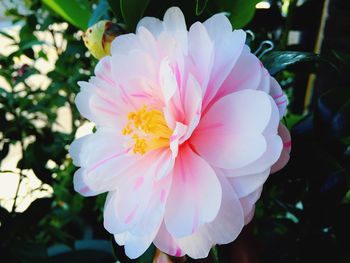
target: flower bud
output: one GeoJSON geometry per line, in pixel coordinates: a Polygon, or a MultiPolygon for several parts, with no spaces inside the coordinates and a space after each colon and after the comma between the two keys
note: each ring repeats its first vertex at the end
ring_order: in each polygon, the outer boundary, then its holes
{"type": "Polygon", "coordinates": [[[115,24],[110,21],[102,20],[104,21],[100,21],[89,28],[83,34],[83,38],[85,45],[91,53],[95,58],[100,59],[105,56],[110,54],[110,47],[111,43],[114,39],[114,38],[123,33],[123,29],[119,25],[115,24]]]}

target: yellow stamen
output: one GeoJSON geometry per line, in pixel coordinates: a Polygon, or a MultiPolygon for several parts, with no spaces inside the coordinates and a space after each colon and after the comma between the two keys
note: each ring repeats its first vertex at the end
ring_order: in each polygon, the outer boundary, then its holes
{"type": "Polygon", "coordinates": [[[158,110],[152,109],[147,109],[147,106],[143,106],[142,108],[135,112],[128,112],[128,121],[126,125],[122,130],[122,134],[126,136],[130,136],[134,140],[133,149],[133,153],[138,153],[142,155],[151,150],[169,146],[172,132],[167,125],[162,112],[158,110]]]}

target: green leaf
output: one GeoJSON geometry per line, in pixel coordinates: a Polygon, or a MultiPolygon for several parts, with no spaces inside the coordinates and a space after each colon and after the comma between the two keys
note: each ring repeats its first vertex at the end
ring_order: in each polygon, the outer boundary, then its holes
{"type": "Polygon", "coordinates": [[[271,75],[273,75],[281,71],[282,71],[291,66],[300,63],[325,61],[317,54],[312,53],[308,52],[288,51],[273,51],[263,56],[261,60],[264,65],[271,75]]]}
{"type": "Polygon", "coordinates": [[[61,0],[57,1],[53,0],[41,0],[63,18],[72,24],[80,29],[85,30],[87,29],[88,23],[91,16],[90,6],[88,0],[61,0]]]}
{"type": "Polygon", "coordinates": [[[218,248],[217,246],[214,246],[210,251],[212,258],[214,263],[220,263],[219,257],[219,253],[218,248]]]}
{"type": "Polygon", "coordinates": [[[108,9],[109,5],[107,1],[108,0],[100,0],[98,5],[97,6],[94,10],[92,15],[88,23],[88,27],[90,27],[95,24],[100,20],[103,19],[107,19],[108,17],[108,9]]]}
{"type": "Polygon", "coordinates": [[[141,0],[143,1],[137,0],[120,0],[120,7],[122,15],[124,19],[124,21],[130,31],[135,31],[136,26],[139,20],[142,18],[145,11],[150,1],[151,0],[141,0]]]}
{"type": "Polygon", "coordinates": [[[326,93],[322,94],[318,101],[316,118],[318,126],[324,131],[333,137],[340,138],[350,136],[350,90],[346,88],[338,88],[327,91],[326,93]]]}
{"type": "Polygon", "coordinates": [[[207,6],[208,2],[208,0],[197,0],[196,3],[196,15],[198,16],[202,14],[207,6]]]}
{"type": "Polygon", "coordinates": [[[217,0],[216,3],[220,11],[229,13],[229,18],[233,27],[236,28],[242,28],[250,22],[254,16],[255,12],[255,5],[261,0],[217,0]]]}

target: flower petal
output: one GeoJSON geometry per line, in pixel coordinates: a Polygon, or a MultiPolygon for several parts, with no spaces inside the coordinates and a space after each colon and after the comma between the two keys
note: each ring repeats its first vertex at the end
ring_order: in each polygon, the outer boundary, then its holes
{"type": "Polygon", "coordinates": [[[202,225],[207,222],[211,222],[216,216],[220,207],[221,197],[221,187],[213,169],[200,157],[196,154],[185,144],[181,149],[176,161],[173,174],[173,181],[170,193],[168,198],[165,215],[165,223],[167,228],[172,235],[176,237],[183,237],[192,234],[202,225]]]}
{"type": "Polygon", "coordinates": [[[202,156],[211,164],[218,167],[228,169],[234,169],[241,168],[257,160],[266,151],[267,143],[262,133],[269,124],[272,112],[276,108],[273,108],[273,103],[268,95],[262,91],[248,90],[243,90],[226,96],[221,99],[211,107],[207,114],[202,117],[201,121],[191,138],[191,143],[199,153],[202,156]]]}
{"type": "Polygon", "coordinates": [[[243,209],[244,215],[244,219],[245,225],[249,223],[252,219],[254,215],[255,208],[255,204],[260,197],[261,193],[263,188],[261,187],[259,188],[250,194],[240,199],[241,204],[243,209]]]}
{"type": "Polygon", "coordinates": [[[283,149],[281,154],[279,158],[276,162],[271,168],[271,173],[274,173],[282,169],[288,162],[290,157],[291,147],[292,146],[290,133],[289,132],[287,128],[281,123],[280,124],[278,129],[278,133],[281,138],[282,138],[283,144],[283,149]]]}
{"type": "Polygon", "coordinates": [[[184,53],[185,54],[187,54],[187,41],[188,43],[187,36],[188,34],[185,20],[184,16],[181,10],[177,7],[170,7],[166,12],[164,16],[163,21],[164,28],[165,30],[173,35],[177,41],[184,53]]]}
{"type": "MultiPolygon", "coordinates": [[[[270,173],[270,169],[268,169],[260,173],[242,176],[240,176],[232,177],[228,178],[238,197],[241,198],[246,196],[250,194],[260,188],[261,188],[267,179],[270,173]]],[[[222,172],[224,173],[223,174],[228,177],[230,176],[230,171],[226,170],[222,172]]]]}
{"type": "Polygon", "coordinates": [[[286,112],[288,103],[288,100],[286,96],[283,92],[280,86],[276,80],[272,77],[270,77],[270,94],[273,99],[274,99],[277,106],[279,110],[280,115],[280,119],[282,119],[286,112]]]}

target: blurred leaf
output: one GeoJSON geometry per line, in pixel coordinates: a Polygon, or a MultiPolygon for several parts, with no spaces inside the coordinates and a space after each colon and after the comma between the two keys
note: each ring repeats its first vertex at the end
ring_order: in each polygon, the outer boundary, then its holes
{"type": "Polygon", "coordinates": [[[339,88],[335,89],[331,89],[320,97],[318,101],[317,108],[316,120],[318,121],[318,126],[323,130],[327,132],[327,134],[338,138],[350,136],[350,89],[344,88],[339,88]]]}
{"type": "Polygon", "coordinates": [[[120,0],[120,6],[121,12],[125,22],[129,30],[129,31],[134,32],[136,28],[138,21],[142,18],[145,11],[150,1],[151,0],[120,0]]]}
{"type": "Polygon", "coordinates": [[[57,1],[53,0],[41,0],[63,18],[72,24],[80,29],[85,30],[87,29],[88,23],[91,16],[90,6],[88,0],[61,0],[57,1]]]}
{"type": "Polygon", "coordinates": [[[242,28],[250,22],[254,16],[255,12],[255,5],[261,0],[219,0],[215,1],[215,3],[219,8],[220,11],[229,13],[229,18],[233,27],[236,29],[238,29],[242,28]]]}
{"type": "Polygon", "coordinates": [[[94,9],[91,17],[88,23],[88,27],[90,27],[97,23],[99,21],[103,19],[108,19],[108,9],[109,5],[107,1],[108,0],[100,0],[98,4],[95,9],[94,9]]]}
{"type": "Polygon", "coordinates": [[[2,161],[5,157],[6,157],[9,151],[9,149],[10,143],[8,142],[4,142],[2,146],[2,148],[0,152],[0,165],[2,161]]]}
{"type": "Polygon", "coordinates": [[[202,14],[206,8],[208,3],[208,0],[196,0],[196,15],[198,16],[202,14]]]}
{"type": "Polygon", "coordinates": [[[120,6],[120,0],[108,0],[109,5],[113,13],[117,19],[118,20],[122,18],[122,16],[120,6]]]}
{"type": "Polygon", "coordinates": [[[144,263],[153,262],[154,256],[155,256],[156,248],[152,243],[150,246],[137,260],[138,263],[144,263]]]}
{"type": "Polygon", "coordinates": [[[264,65],[271,75],[274,75],[279,72],[284,70],[293,65],[301,63],[310,62],[317,62],[322,60],[318,54],[311,53],[307,52],[289,51],[273,51],[263,56],[261,60],[264,65]]]}
{"type": "Polygon", "coordinates": [[[215,246],[213,246],[210,252],[211,255],[214,263],[220,263],[219,254],[218,248],[215,244],[215,246]]]}

